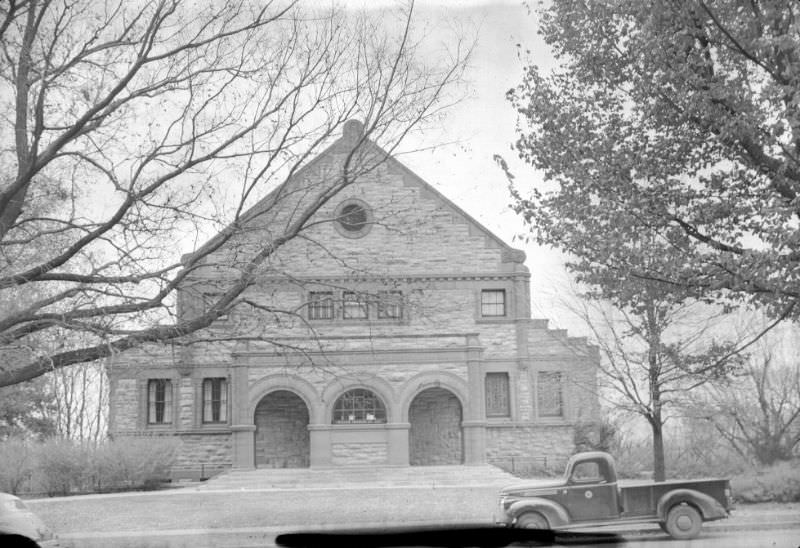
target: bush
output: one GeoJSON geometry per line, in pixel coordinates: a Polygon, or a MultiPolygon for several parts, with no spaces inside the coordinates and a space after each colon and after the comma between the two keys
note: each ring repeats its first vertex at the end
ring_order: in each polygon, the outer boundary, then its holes
{"type": "Polygon", "coordinates": [[[175,462],[180,444],[179,440],[169,437],[147,437],[108,441],[96,446],[55,438],[37,442],[14,438],[0,442],[0,491],[15,493],[43,493],[49,496],[154,488],[169,477],[170,470],[175,462]]]}
{"type": "Polygon", "coordinates": [[[731,481],[733,495],[737,501],[746,503],[769,502],[800,502],[800,461],[783,461],[763,469],[757,470],[734,477],[731,481]]]}
{"type": "Polygon", "coordinates": [[[51,438],[38,445],[37,450],[35,476],[41,490],[49,496],[68,495],[74,491],[80,492],[85,490],[90,471],[91,461],[90,455],[86,448],[69,440],[55,438],[51,438]]]}
{"type": "Polygon", "coordinates": [[[128,438],[120,440],[108,441],[97,447],[94,456],[93,485],[94,490],[101,491],[142,488],[152,488],[169,477],[169,472],[176,459],[180,441],[174,438],[128,438]]]}
{"type": "Polygon", "coordinates": [[[31,442],[20,437],[14,437],[4,440],[0,445],[0,487],[0,491],[7,492],[15,495],[21,492],[26,481],[29,481],[34,468],[33,457],[34,449],[31,442]]]}
{"type": "Polygon", "coordinates": [[[601,420],[599,421],[581,421],[576,424],[573,437],[576,452],[587,451],[602,451],[610,453],[614,452],[619,443],[618,437],[617,428],[610,420],[601,420]]]}

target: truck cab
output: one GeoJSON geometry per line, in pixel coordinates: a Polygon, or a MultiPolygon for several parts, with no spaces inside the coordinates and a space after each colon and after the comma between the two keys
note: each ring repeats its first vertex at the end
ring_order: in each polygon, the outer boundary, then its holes
{"type": "Polygon", "coordinates": [[[562,502],[568,510],[571,520],[577,521],[605,519],[618,517],[621,511],[620,500],[615,467],[612,457],[608,453],[598,452],[580,453],[569,460],[565,472],[565,485],[554,499],[562,502]]]}

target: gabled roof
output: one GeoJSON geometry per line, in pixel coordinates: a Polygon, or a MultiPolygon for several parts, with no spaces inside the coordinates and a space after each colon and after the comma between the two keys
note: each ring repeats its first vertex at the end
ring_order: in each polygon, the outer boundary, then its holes
{"type": "MultiPolygon", "coordinates": [[[[356,120],[348,120],[343,127],[342,136],[299,169],[288,179],[265,196],[241,215],[238,226],[246,225],[269,208],[283,188],[302,177],[332,154],[360,148],[380,158],[391,168],[397,170],[428,194],[433,196],[451,210],[461,217],[476,231],[495,243],[504,251],[503,262],[524,263],[526,257],[524,251],[513,248],[417,174],[364,135],[363,124],[356,120]]],[[[234,230],[233,224],[192,253],[200,253],[217,242],[225,231],[234,230]]],[[[184,260],[193,255],[186,254],[184,260]]]]}

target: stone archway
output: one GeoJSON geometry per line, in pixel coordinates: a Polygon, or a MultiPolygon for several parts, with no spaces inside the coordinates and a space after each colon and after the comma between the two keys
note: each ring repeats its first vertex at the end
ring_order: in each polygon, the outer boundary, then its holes
{"type": "Polygon", "coordinates": [[[309,467],[310,455],[309,410],[302,398],[288,390],[277,390],[266,394],[259,402],[254,412],[255,434],[255,466],[262,468],[300,468],[309,467]]]}
{"type": "Polygon", "coordinates": [[[465,461],[463,457],[462,408],[461,404],[455,393],[443,388],[436,387],[426,389],[417,394],[410,404],[408,412],[410,426],[409,439],[409,464],[414,465],[446,465],[461,464],[465,461]]]}

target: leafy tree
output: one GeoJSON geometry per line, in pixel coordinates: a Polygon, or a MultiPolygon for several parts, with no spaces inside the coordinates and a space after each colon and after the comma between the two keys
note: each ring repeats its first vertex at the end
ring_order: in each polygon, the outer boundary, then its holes
{"type": "Polygon", "coordinates": [[[667,291],[730,303],[748,301],[765,307],[774,318],[798,317],[800,288],[800,61],[799,4],[790,0],[683,0],[607,0],[603,1],[563,0],[541,6],[541,33],[558,61],[552,71],[528,66],[521,84],[508,94],[521,119],[516,150],[522,159],[544,173],[545,183],[533,190],[512,182],[517,210],[531,224],[535,239],[571,254],[573,271],[584,275],[600,265],[618,279],[634,278],[656,282],[667,291]]]}
{"type": "Polygon", "coordinates": [[[145,343],[175,340],[204,328],[239,304],[240,296],[275,252],[317,221],[313,215],[340,191],[377,166],[349,162],[343,172],[335,174],[281,228],[238,254],[240,268],[197,314],[175,320],[176,290],[216,250],[244,233],[248,221],[286,207],[286,196],[277,195],[245,220],[242,213],[289,178],[353,117],[364,121],[364,132],[355,136],[354,150],[368,138],[392,152],[410,132],[438,118],[454,96],[470,49],[458,35],[435,61],[422,64],[412,16],[413,4],[379,16],[301,8],[298,2],[144,0],[132,3],[126,0],[29,0],[0,6],[0,113],[0,173],[0,301],[11,304],[0,311],[0,387],[32,379],[52,370],[105,357],[145,343]],[[220,234],[202,247],[195,243],[220,234]]]}
{"type": "Polygon", "coordinates": [[[0,441],[13,436],[22,436],[31,435],[42,438],[52,435],[56,432],[54,398],[48,387],[48,382],[44,377],[12,387],[0,387],[0,441]]]}

